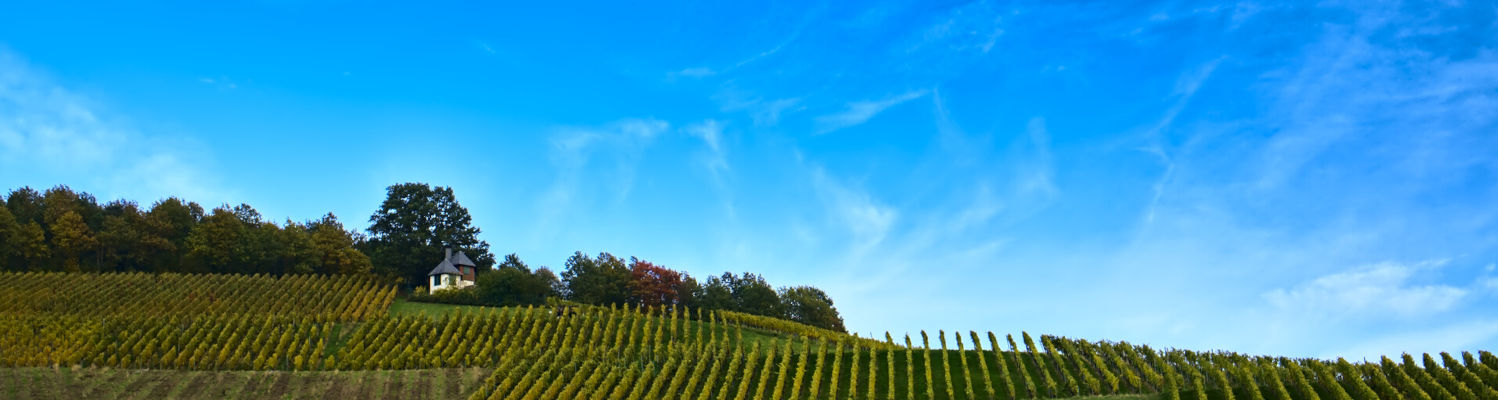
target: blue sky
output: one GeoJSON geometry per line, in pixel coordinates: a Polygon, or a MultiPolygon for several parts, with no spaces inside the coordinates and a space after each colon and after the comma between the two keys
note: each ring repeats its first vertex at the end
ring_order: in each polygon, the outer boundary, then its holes
{"type": "Polygon", "coordinates": [[[209,205],[249,203],[274,219],[308,220],[330,211],[361,229],[391,183],[417,181],[452,186],[496,251],[557,268],[573,250],[633,255],[701,276],[729,271],[758,271],[776,285],[814,285],[829,291],[853,332],[965,330],[1044,333],[1173,347],[1298,356],[1363,356],[1498,347],[1498,28],[1492,3],[1017,2],[681,3],[650,7],[578,3],[506,6],[437,2],[383,4],[272,1],[246,4],[13,2],[0,6],[0,187],[69,185],[106,199],[127,198],[147,203],[174,194],[209,205]]]}

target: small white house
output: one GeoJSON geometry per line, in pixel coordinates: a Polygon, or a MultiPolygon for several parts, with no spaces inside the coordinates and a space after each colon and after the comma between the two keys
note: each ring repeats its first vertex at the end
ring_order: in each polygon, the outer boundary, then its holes
{"type": "Polygon", "coordinates": [[[445,257],[429,274],[429,293],[444,289],[468,287],[475,284],[476,274],[474,263],[462,252],[453,253],[450,248],[445,250],[445,257]]]}

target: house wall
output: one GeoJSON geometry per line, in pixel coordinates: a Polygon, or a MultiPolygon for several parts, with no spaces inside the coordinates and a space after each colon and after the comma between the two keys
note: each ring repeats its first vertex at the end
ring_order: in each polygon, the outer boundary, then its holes
{"type": "Polygon", "coordinates": [[[429,288],[429,292],[435,292],[439,290],[443,290],[453,288],[461,288],[475,285],[474,282],[468,280],[464,280],[461,275],[438,275],[436,284],[432,282],[433,277],[429,276],[427,281],[429,288]],[[452,283],[448,284],[450,280],[452,283]]]}

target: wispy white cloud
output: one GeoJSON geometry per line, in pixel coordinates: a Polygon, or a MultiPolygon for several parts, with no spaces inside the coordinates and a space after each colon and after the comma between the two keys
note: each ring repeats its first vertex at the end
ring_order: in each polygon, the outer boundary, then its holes
{"type": "Polygon", "coordinates": [[[747,112],[756,126],[772,126],[777,125],[784,114],[805,110],[800,97],[772,99],[750,94],[730,86],[721,90],[713,96],[713,100],[719,104],[720,111],[729,112],[747,112]]]}
{"type": "Polygon", "coordinates": [[[1281,312],[1340,318],[1345,317],[1393,316],[1412,317],[1444,312],[1453,308],[1468,295],[1467,289],[1441,284],[1420,285],[1411,281],[1419,272],[1437,268],[1446,261],[1430,261],[1413,264],[1387,262],[1323,276],[1289,289],[1278,289],[1265,293],[1264,298],[1281,312]]]}
{"type": "Polygon", "coordinates": [[[199,82],[208,85],[215,87],[222,90],[230,90],[238,88],[238,84],[227,78],[215,78],[203,77],[198,79],[199,82]]]}
{"type": "Polygon", "coordinates": [[[800,103],[800,98],[784,98],[769,101],[758,105],[751,114],[756,124],[761,125],[773,125],[777,124],[782,114],[787,111],[803,109],[799,107],[800,103]]]}
{"type": "Polygon", "coordinates": [[[1180,114],[1190,102],[1197,92],[1225,57],[1219,57],[1210,61],[1193,71],[1189,71],[1178,77],[1173,93],[1176,100],[1161,117],[1145,134],[1148,145],[1140,150],[1157,157],[1165,168],[1152,187],[1152,196],[1149,204],[1146,208],[1143,219],[1146,224],[1154,222],[1157,208],[1176,172],[1177,165],[1166,145],[1165,135],[1180,114]]]}
{"type": "Polygon", "coordinates": [[[1479,281],[1480,287],[1490,290],[1498,290],[1498,277],[1486,277],[1479,281]]]}
{"type": "Polygon", "coordinates": [[[474,43],[478,48],[486,53],[491,54],[496,54],[496,50],[488,43],[484,41],[479,40],[475,40],[474,43]]]}
{"type": "Polygon", "coordinates": [[[682,129],[688,134],[701,140],[707,149],[702,162],[720,199],[729,222],[733,224],[737,219],[737,210],[734,199],[730,177],[732,169],[728,159],[728,151],[724,136],[725,123],[714,119],[709,119],[686,127],[682,129]]]}
{"type": "Polygon", "coordinates": [[[715,75],[719,72],[707,67],[695,67],[691,68],[686,68],[669,74],[673,77],[701,78],[715,75]]]}
{"type": "Polygon", "coordinates": [[[826,171],[820,167],[814,167],[811,176],[813,186],[818,196],[831,214],[835,217],[852,236],[854,241],[853,249],[855,254],[863,254],[873,249],[884,241],[895,223],[899,213],[893,208],[880,203],[866,192],[850,187],[828,175],[826,171]]]}
{"type": "Polygon", "coordinates": [[[191,141],[150,135],[136,131],[111,114],[108,108],[55,82],[43,72],[24,61],[16,54],[0,49],[0,180],[10,185],[30,185],[46,187],[56,184],[69,184],[77,189],[90,191],[102,199],[123,198],[146,202],[168,196],[179,196],[210,204],[227,201],[231,199],[211,171],[209,154],[191,141]]]}
{"type": "Polygon", "coordinates": [[[1054,180],[1054,161],[1051,154],[1050,137],[1043,118],[1036,117],[1027,122],[1026,132],[1030,143],[1031,161],[1020,166],[1018,179],[1019,195],[1038,195],[1045,198],[1056,196],[1059,191],[1054,180]]]}
{"type": "Polygon", "coordinates": [[[680,70],[670,72],[666,75],[672,79],[679,77],[696,78],[702,78],[727,74],[774,55],[798,39],[804,26],[797,28],[781,42],[775,46],[739,61],[730,66],[717,69],[704,66],[684,68],[680,70]]]}
{"type": "Polygon", "coordinates": [[[990,2],[979,1],[969,3],[947,10],[941,20],[924,27],[915,33],[905,48],[906,54],[926,50],[955,53],[976,51],[982,54],[989,53],[1004,33],[1002,11],[995,9],[994,4],[990,2]]]}
{"type": "Polygon", "coordinates": [[[998,198],[991,186],[986,183],[981,182],[975,185],[976,189],[971,203],[959,211],[951,226],[954,232],[960,232],[968,228],[987,224],[1006,208],[1002,199],[998,198]]]}
{"type": "Polygon", "coordinates": [[[598,127],[567,127],[559,129],[551,136],[550,157],[554,167],[555,179],[537,200],[537,235],[531,236],[536,240],[545,240],[558,232],[581,195],[587,180],[597,178],[584,173],[584,168],[594,161],[613,162],[613,167],[607,169],[608,176],[598,179],[598,184],[611,187],[614,200],[621,201],[627,198],[634,185],[635,173],[642,152],[652,139],[670,129],[669,122],[655,119],[624,119],[598,127]]]}
{"type": "Polygon", "coordinates": [[[846,105],[844,110],[836,113],[821,116],[816,118],[818,128],[817,133],[821,134],[862,124],[889,108],[924,96],[930,91],[926,90],[916,90],[878,100],[866,100],[851,102],[846,105]]]}
{"type": "Polygon", "coordinates": [[[696,124],[687,126],[684,130],[689,134],[702,140],[709,150],[709,155],[705,163],[706,167],[717,179],[721,179],[721,175],[729,170],[723,142],[723,123],[717,120],[709,119],[696,124]]]}
{"type": "Polygon", "coordinates": [[[933,89],[931,96],[936,120],[936,128],[940,145],[947,155],[947,159],[957,165],[966,166],[977,162],[980,157],[990,146],[990,138],[977,135],[970,135],[958,124],[939,89],[933,89]]]}

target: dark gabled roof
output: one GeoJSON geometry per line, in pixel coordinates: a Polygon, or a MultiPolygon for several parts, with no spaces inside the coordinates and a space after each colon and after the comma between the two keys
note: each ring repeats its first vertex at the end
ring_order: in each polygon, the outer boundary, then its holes
{"type": "Polygon", "coordinates": [[[436,266],[428,275],[430,276],[434,275],[445,274],[461,275],[461,272],[456,268],[448,260],[444,260],[436,266]]]}
{"type": "Polygon", "coordinates": [[[476,266],[463,252],[459,251],[454,253],[452,257],[448,260],[454,265],[459,266],[476,266]]]}

